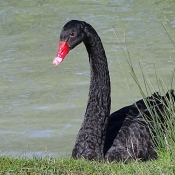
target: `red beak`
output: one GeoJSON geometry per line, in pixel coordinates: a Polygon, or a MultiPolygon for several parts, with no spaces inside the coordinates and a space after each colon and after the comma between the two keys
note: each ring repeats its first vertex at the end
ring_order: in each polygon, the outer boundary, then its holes
{"type": "Polygon", "coordinates": [[[55,58],[54,57],[53,63],[55,66],[59,65],[64,59],[70,50],[69,46],[68,45],[67,41],[65,42],[61,41],[59,42],[58,51],[55,58]]]}

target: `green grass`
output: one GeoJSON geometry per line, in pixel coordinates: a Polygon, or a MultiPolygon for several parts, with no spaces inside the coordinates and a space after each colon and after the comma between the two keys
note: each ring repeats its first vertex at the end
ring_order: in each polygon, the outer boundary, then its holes
{"type": "Polygon", "coordinates": [[[76,175],[117,175],[117,174],[122,175],[156,175],[161,174],[168,175],[175,174],[175,159],[167,152],[159,152],[159,159],[154,161],[142,162],[137,161],[126,164],[122,163],[105,163],[94,161],[87,161],[82,159],[76,160],[71,159],[53,158],[47,158],[49,157],[41,158],[37,157],[29,158],[22,158],[4,157],[0,157],[0,174],[26,174],[30,175],[35,174],[56,174],[63,175],[61,174],[76,175]]]}

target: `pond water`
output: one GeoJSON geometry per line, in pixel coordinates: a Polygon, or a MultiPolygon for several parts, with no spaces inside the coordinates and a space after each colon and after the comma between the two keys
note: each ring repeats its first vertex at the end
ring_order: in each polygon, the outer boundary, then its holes
{"type": "Polygon", "coordinates": [[[162,25],[163,24],[171,38],[175,42],[175,0],[150,0],[146,1],[134,0],[110,0],[106,1],[88,0],[78,0],[74,1],[68,0],[29,0],[17,1],[1,0],[0,13],[0,152],[4,155],[24,156],[39,155],[49,155],[69,157],[82,121],[85,110],[88,97],[89,81],[89,69],[88,56],[83,44],[80,45],[70,52],[70,53],[61,65],[57,67],[52,66],[52,61],[56,54],[60,31],[65,23],[72,19],[84,20],[89,23],[96,29],[102,40],[108,58],[112,90],[112,107],[111,112],[134,102],[141,97],[140,93],[129,72],[129,68],[124,54],[128,49],[134,67],[141,82],[141,75],[138,60],[142,59],[142,64],[147,72],[149,79],[157,90],[154,72],[154,61],[156,67],[157,73],[161,75],[167,85],[171,73],[174,67],[175,49],[166,32],[162,25]]]}

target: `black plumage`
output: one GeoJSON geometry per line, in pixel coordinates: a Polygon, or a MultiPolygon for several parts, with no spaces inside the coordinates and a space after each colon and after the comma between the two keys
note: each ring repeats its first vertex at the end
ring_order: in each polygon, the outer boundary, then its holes
{"type": "MultiPolygon", "coordinates": [[[[151,116],[143,100],[139,100],[134,104],[123,108],[115,112],[110,115],[111,99],[110,95],[111,91],[110,83],[110,79],[107,60],[105,52],[100,38],[92,26],[83,21],[72,20],[66,23],[61,32],[60,41],[66,43],[71,50],[83,41],[89,55],[90,71],[91,69],[90,81],[89,96],[86,111],[84,116],[84,120],[82,124],[76,139],[75,145],[72,152],[72,158],[84,158],[90,160],[123,161],[135,159],[148,160],[157,158],[157,154],[153,146],[152,138],[148,128],[148,124],[140,113],[140,110],[147,115],[150,121],[155,116],[151,116]]],[[[164,96],[160,96],[157,92],[147,99],[150,105],[159,112],[164,110],[162,100],[164,100],[170,95],[174,98],[173,90],[171,91],[164,96]]],[[[164,122],[163,119],[162,113],[160,113],[160,121],[164,122]]],[[[54,64],[58,65],[62,61],[56,61],[54,64]]]]}

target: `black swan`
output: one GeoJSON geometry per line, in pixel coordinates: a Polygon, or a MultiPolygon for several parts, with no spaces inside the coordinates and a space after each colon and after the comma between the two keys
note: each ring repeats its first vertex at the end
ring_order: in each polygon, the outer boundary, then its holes
{"type": "MultiPolygon", "coordinates": [[[[125,107],[115,112],[110,115],[111,100],[110,93],[110,79],[107,60],[105,52],[100,38],[93,27],[84,21],[72,20],[66,23],[61,32],[58,51],[56,57],[53,61],[53,64],[57,66],[62,62],[70,50],[72,49],[82,42],[83,42],[87,50],[89,57],[90,69],[91,71],[89,95],[86,111],[84,116],[84,120],[82,124],[76,139],[75,145],[72,152],[72,158],[84,158],[90,160],[121,161],[137,159],[144,161],[157,158],[157,154],[154,149],[150,132],[146,123],[139,110],[147,113],[151,117],[143,100],[139,100],[134,104],[125,107]]],[[[156,106],[158,110],[162,108],[162,104],[160,99],[170,98],[169,94],[174,97],[173,89],[172,91],[164,96],[160,96],[157,92],[150,97],[147,97],[151,105],[156,106]]]]}

